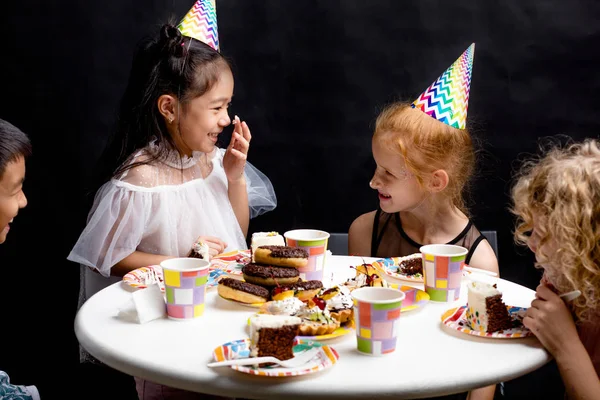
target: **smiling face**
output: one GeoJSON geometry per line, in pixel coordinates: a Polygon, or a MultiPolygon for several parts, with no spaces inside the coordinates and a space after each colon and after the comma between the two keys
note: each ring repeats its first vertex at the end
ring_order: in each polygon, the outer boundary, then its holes
{"type": "Polygon", "coordinates": [[[233,75],[228,67],[222,69],[219,79],[214,84],[211,89],[201,96],[194,98],[182,107],[178,126],[180,135],[172,135],[181,153],[190,155],[192,151],[197,151],[209,153],[214,149],[219,135],[225,127],[232,123],[228,113],[228,108],[233,95],[234,85],[233,75]]]}
{"type": "Polygon", "coordinates": [[[22,189],[25,176],[25,161],[23,157],[19,157],[16,161],[7,164],[5,170],[0,179],[0,244],[4,242],[10,229],[9,225],[18,213],[19,209],[24,208],[27,204],[27,200],[22,189]]]}
{"type": "Polygon", "coordinates": [[[373,156],[377,166],[373,177],[371,181],[371,187],[378,191],[381,210],[391,213],[410,210],[419,205],[427,194],[422,188],[412,173],[408,171],[401,156],[387,148],[379,140],[373,140],[372,147],[373,156]]]}

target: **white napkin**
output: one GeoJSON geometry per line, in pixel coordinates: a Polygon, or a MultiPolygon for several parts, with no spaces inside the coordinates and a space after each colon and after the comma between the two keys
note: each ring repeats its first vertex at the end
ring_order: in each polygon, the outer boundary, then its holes
{"type": "Polygon", "coordinates": [[[166,306],[164,296],[160,289],[159,285],[155,283],[144,289],[137,290],[131,294],[131,298],[120,308],[117,316],[124,320],[141,324],[166,316],[166,306]]]}

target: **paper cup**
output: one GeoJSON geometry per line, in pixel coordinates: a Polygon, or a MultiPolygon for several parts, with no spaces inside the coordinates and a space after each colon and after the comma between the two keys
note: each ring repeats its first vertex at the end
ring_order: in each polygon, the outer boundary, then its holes
{"type": "Polygon", "coordinates": [[[357,346],[357,350],[361,353],[375,356],[379,356],[395,352],[398,332],[398,325],[402,306],[402,302],[405,298],[405,293],[396,289],[379,287],[363,287],[352,291],[351,295],[353,299],[354,309],[354,318],[356,330],[357,346]]]}
{"type": "Polygon", "coordinates": [[[206,286],[209,275],[209,262],[198,258],[172,258],[159,263],[163,270],[167,310],[167,314],[170,319],[181,320],[190,320],[201,316],[204,311],[204,303],[206,286]]]}
{"type": "Polygon", "coordinates": [[[309,253],[308,263],[305,267],[299,268],[300,278],[304,280],[322,280],[328,241],[330,234],[324,231],[309,229],[299,229],[290,231],[284,233],[287,246],[294,247],[304,248],[309,253]]]}
{"type": "Polygon", "coordinates": [[[461,246],[442,244],[423,245],[420,249],[422,255],[423,265],[424,284],[426,293],[428,293],[431,301],[444,302],[451,302],[459,299],[462,277],[462,272],[468,250],[461,246]]]}

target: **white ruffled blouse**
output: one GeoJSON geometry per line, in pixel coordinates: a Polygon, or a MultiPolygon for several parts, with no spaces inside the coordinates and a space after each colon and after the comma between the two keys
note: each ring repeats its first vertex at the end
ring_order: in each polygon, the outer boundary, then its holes
{"type": "MultiPolygon", "coordinates": [[[[216,236],[228,244],[226,251],[247,248],[245,237],[236,218],[228,197],[227,180],[223,166],[224,149],[217,149],[210,154],[194,152],[192,157],[180,157],[178,153],[171,154],[168,160],[134,167],[118,179],[113,179],[102,186],[96,195],[86,226],[68,257],[72,261],[97,270],[103,277],[109,277],[111,267],[136,250],[154,254],[185,256],[200,235],[216,236]],[[213,170],[203,179],[201,170],[203,163],[213,170]]],[[[270,180],[247,161],[245,170],[251,219],[276,207],[276,197],[270,180]]],[[[132,162],[143,160],[155,147],[151,144],[137,153],[132,162]]]]}

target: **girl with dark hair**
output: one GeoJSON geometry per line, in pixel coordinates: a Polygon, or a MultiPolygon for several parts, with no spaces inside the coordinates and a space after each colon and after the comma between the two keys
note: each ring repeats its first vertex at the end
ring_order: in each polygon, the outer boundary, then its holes
{"type": "Polygon", "coordinates": [[[178,28],[168,24],[162,27],[158,38],[144,41],[134,58],[128,85],[121,104],[116,131],[102,159],[102,184],[96,193],[86,226],[68,257],[83,266],[80,293],[80,305],[94,293],[114,282],[130,271],[141,267],[158,264],[168,258],[185,257],[199,240],[208,244],[211,256],[227,251],[247,248],[246,237],[250,218],[273,209],[277,205],[274,190],[268,178],[246,161],[252,135],[247,124],[236,117],[232,123],[227,111],[233,95],[234,81],[229,63],[218,51],[198,40],[182,35],[178,28]],[[234,123],[234,127],[230,143],[225,150],[217,147],[217,141],[224,128],[234,123]]]}

